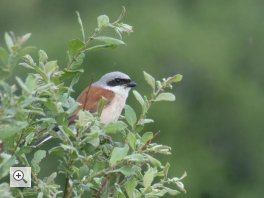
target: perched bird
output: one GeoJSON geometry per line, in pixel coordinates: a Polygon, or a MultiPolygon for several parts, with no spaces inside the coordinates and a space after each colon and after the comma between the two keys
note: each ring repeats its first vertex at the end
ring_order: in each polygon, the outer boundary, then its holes
{"type": "Polygon", "coordinates": [[[69,119],[70,122],[76,119],[77,112],[81,109],[86,110],[92,112],[96,112],[98,103],[103,96],[107,102],[102,112],[100,118],[102,123],[106,124],[112,122],[117,121],[125,105],[129,92],[131,88],[136,86],[135,82],[131,80],[129,76],[121,72],[115,71],[116,72],[111,72],[104,75],[97,81],[90,86],[84,89],[78,97],[77,100],[80,104],[79,108],[75,112],[69,119]]]}
{"type": "MultiPolygon", "coordinates": [[[[81,109],[86,110],[92,112],[96,112],[98,103],[103,96],[106,100],[106,104],[101,112],[100,119],[102,123],[106,124],[117,121],[126,103],[126,100],[128,96],[129,92],[131,88],[136,86],[136,83],[130,79],[128,75],[118,71],[114,71],[106,74],[102,76],[99,80],[93,83],[82,91],[78,97],[76,101],[80,103],[80,105],[76,111],[68,118],[69,123],[73,123],[77,118],[78,113],[81,109]]],[[[33,145],[37,146],[43,143],[52,137],[48,135],[37,142],[33,145]]],[[[54,127],[54,131],[59,131],[58,127],[54,127]]]]}

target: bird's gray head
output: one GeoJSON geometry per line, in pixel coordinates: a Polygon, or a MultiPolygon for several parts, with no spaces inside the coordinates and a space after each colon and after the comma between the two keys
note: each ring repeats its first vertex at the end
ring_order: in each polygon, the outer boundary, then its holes
{"type": "Polygon", "coordinates": [[[118,71],[113,71],[115,72],[111,72],[104,75],[96,82],[95,83],[95,84],[103,86],[107,86],[112,87],[120,86],[126,88],[136,87],[136,83],[132,81],[130,77],[126,74],[118,71]]]}
{"type": "Polygon", "coordinates": [[[120,94],[127,93],[128,93],[130,89],[131,88],[136,86],[136,83],[133,81],[131,79],[127,74],[117,71],[113,71],[115,72],[111,72],[104,75],[96,82],[93,84],[101,86],[109,90],[111,90],[117,93],[122,93],[120,94]]]}

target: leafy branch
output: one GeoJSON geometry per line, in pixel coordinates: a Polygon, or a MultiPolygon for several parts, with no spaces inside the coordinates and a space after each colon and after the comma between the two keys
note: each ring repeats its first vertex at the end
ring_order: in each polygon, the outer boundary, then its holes
{"type": "Polygon", "coordinates": [[[154,142],[159,133],[145,132],[143,127],[155,121],[147,117],[149,110],[153,104],[162,101],[175,101],[175,94],[166,91],[183,78],[180,74],[159,81],[144,71],[143,76],[146,82],[151,88],[149,95],[145,96],[134,90],[133,94],[141,106],[141,112],[139,116],[130,105],[125,107],[124,116],[116,122],[105,125],[100,122],[99,115],[104,105],[102,101],[98,107],[98,112],[94,114],[87,111],[79,111],[78,118],[74,124],[69,123],[67,118],[77,109],[79,104],[71,96],[74,86],[78,81],[80,75],[83,71],[81,66],[86,54],[91,51],[109,48],[115,48],[126,43],[122,39],[122,34],[132,32],[132,26],[122,22],[125,12],[124,8],[117,20],[111,23],[108,16],[102,15],[97,18],[97,26],[92,34],[87,37],[80,15],[77,11],[78,22],[80,26],[82,39],[74,39],[69,42],[67,54],[68,60],[66,67],[59,66],[57,61],[49,60],[48,56],[44,50],[38,50],[38,59],[34,60],[28,51],[34,48],[22,47],[31,34],[16,38],[13,33],[5,33],[5,39],[8,50],[0,47],[0,71],[5,71],[4,75],[0,74],[0,180],[5,180],[9,172],[9,167],[17,165],[32,167],[32,188],[16,189],[11,189],[4,183],[0,185],[0,192],[4,191],[7,198],[21,197],[85,197],[89,196],[98,197],[130,197],[161,197],[166,194],[175,195],[185,191],[182,181],[186,174],[181,177],[168,177],[169,163],[163,164],[155,155],[171,155],[171,147],[154,142]],[[32,143],[49,134],[59,141],[56,145],[45,150],[31,147],[32,143]],[[42,162],[50,156],[56,156],[59,165],[53,169],[49,176],[43,178],[39,175],[43,167],[42,162]],[[17,76],[15,78],[17,84],[9,84],[7,79],[12,77],[13,72],[16,67],[22,67],[29,72],[24,80],[17,76]],[[101,35],[107,27],[117,33],[119,39],[101,35]],[[61,184],[56,182],[57,177],[64,179],[65,183],[61,184]],[[69,86],[64,82],[70,79],[69,86]],[[110,136],[111,142],[106,138],[110,136]],[[58,130],[54,131],[55,125],[58,130]]]}

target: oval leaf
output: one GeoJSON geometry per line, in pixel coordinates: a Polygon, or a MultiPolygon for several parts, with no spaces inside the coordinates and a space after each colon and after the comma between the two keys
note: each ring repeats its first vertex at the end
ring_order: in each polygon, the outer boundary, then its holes
{"type": "Polygon", "coordinates": [[[13,41],[10,35],[6,32],[5,35],[4,34],[6,44],[10,52],[12,51],[12,48],[14,45],[13,41]]]}
{"type": "Polygon", "coordinates": [[[13,123],[9,125],[1,125],[0,130],[0,138],[1,140],[5,140],[10,137],[11,137],[17,133],[21,132],[23,128],[24,128],[29,124],[26,122],[21,122],[17,123],[13,124],[15,123],[13,123]]]}
{"type": "Polygon", "coordinates": [[[104,42],[108,44],[119,45],[121,45],[126,44],[121,40],[110,37],[105,36],[101,36],[99,37],[92,38],[95,40],[104,42]]]}
{"type": "Polygon", "coordinates": [[[135,90],[133,90],[133,93],[138,102],[140,103],[142,107],[144,106],[145,102],[143,98],[140,94],[140,93],[135,90]]]}
{"type": "Polygon", "coordinates": [[[40,168],[39,164],[46,156],[46,151],[44,150],[39,150],[35,152],[34,155],[33,159],[31,160],[31,164],[34,172],[38,173],[40,172],[40,168]]]}
{"type": "Polygon", "coordinates": [[[135,127],[134,126],[136,123],[137,119],[135,111],[128,105],[126,105],[125,108],[125,117],[127,121],[131,127],[135,127]]]}
{"type": "Polygon", "coordinates": [[[175,101],[175,99],[176,99],[174,94],[166,92],[164,93],[160,93],[155,100],[156,101],[175,101]]]}
{"type": "Polygon", "coordinates": [[[105,133],[108,134],[114,134],[127,128],[127,124],[125,124],[125,123],[121,121],[117,121],[117,122],[107,124],[104,128],[105,133]]]}
{"type": "Polygon", "coordinates": [[[145,188],[149,187],[153,181],[155,176],[157,172],[157,169],[156,168],[152,168],[150,167],[146,172],[143,178],[143,184],[145,188]]]}
{"type": "Polygon", "coordinates": [[[154,91],[155,89],[155,78],[151,76],[151,75],[144,71],[143,70],[144,77],[147,83],[151,86],[154,91]]]}
{"type": "Polygon", "coordinates": [[[112,152],[111,155],[110,161],[109,162],[111,166],[115,165],[118,161],[122,160],[126,155],[127,157],[127,154],[129,150],[129,149],[128,145],[125,145],[125,147],[115,147],[112,152]]]}
{"type": "Polygon", "coordinates": [[[182,80],[183,76],[180,74],[178,74],[172,77],[169,77],[168,80],[169,83],[173,83],[180,82],[182,80]]]}
{"type": "Polygon", "coordinates": [[[99,28],[101,28],[106,26],[109,25],[110,21],[108,16],[106,15],[100,15],[100,17],[99,15],[97,19],[98,27],[99,28]]]}
{"type": "Polygon", "coordinates": [[[73,39],[75,40],[71,40],[68,44],[68,48],[70,53],[74,55],[78,54],[79,51],[85,47],[85,42],[84,44],[81,40],[77,39],[73,39]]]}

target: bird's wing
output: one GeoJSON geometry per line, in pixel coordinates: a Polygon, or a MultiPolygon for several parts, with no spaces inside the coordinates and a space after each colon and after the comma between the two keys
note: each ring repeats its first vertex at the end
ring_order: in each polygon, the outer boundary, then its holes
{"type": "Polygon", "coordinates": [[[107,100],[107,104],[108,106],[114,97],[114,93],[112,91],[101,88],[97,86],[90,86],[83,90],[79,96],[78,97],[76,101],[80,103],[80,105],[78,109],[69,117],[69,121],[70,123],[74,121],[75,120],[77,116],[76,116],[77,114],[81,109],[89,111],[93,113],[94,111],[95,113],[97,109],[97,105],[100,99],[103,97],[107,100]]]}

